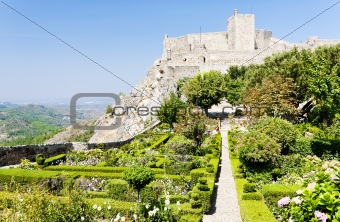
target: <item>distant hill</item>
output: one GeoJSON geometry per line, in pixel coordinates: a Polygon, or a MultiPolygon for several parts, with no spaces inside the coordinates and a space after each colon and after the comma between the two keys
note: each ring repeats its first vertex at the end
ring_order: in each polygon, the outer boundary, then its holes
{"type": "MultiPolygon", "coordinates": [[[[42,105],[26,105],[22,106],[14,104],[8,103],[0,103],[0,145],[15,145],[15,139],[25,143],[25,139],[32,138],[39,136],[46,136],[50,134],[56,133],[62,128],[69,125],[69,121],[65,114],[55,109],[46,107],[42,105]]],[[[28,140],[27,143],[31,143],[28,140]]]]}

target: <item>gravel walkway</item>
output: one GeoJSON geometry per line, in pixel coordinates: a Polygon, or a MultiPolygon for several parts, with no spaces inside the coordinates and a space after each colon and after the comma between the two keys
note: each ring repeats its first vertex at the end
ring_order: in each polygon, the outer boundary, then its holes
{"type": "Polygon", "coordinates": [[[231,165],[229,157],[228,146],[228,131],[230,128],[230,123],[222,122],[221,130],[222,140],[222,150],[220,175],[217,182],[215,184],[217,191],[213,201],[213,205],[211,211],[208,215],[203,215],[203,222],[242,222],[240,212],[236,190],[235,182],[232,173],[231,165]]]}

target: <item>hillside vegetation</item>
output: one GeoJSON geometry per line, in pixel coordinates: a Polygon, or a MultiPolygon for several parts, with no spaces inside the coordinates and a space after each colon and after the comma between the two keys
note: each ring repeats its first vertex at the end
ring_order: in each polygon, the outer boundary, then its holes
{"type": "Polygon", "coordinates": [[[41,143],[48,139],[58,132],[65,126],[69,123],[68,119],[60,112],[54,109],[50,108],[40,105],[29,105],[21,106],[17,105],[3,104],[0,108],[0,145],[11,145],[24,144],[41,143]]]}

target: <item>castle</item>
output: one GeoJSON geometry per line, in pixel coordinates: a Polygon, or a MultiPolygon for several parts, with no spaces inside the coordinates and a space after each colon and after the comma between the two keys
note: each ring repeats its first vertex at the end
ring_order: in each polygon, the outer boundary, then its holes
{"type": "MultiPolygon", "coordinates": [[[[168,97],[170,93],[176,90],[176,82],[183,77],[191,77],[200,72],[215,70],[225,73],[231,65],[241,65],[258,64],[263,63],[264,59],[272,54],[288,50],[296,47],[300,49],[307,48],[313,49],[319,46],[340,43],[340,40],[323,40],[316,37],[310,37],[305,43],[291,43],[272,37],[272,31],[255,29],[255,14],[240,14],[235,9],[233,15],[227,20],[227,31],[221,32],[190,34],[176,38],[169,38],[166,34],[164,40],[164,48],[162,57],[154,62],[153,66],[149,68],[147,77],[138,84],[122,101],[122,105],[132,107],[148,107],[159,106],[164,98],[168,97]]],[[[153,116],[141,116],[134,112],[130,112],[122,117],[122,124],[118,129],[110,131],[96,131],[90,142],[107,142],[124,140],[132,137],[145,129],[147,126],[156,124],[158,120],[153,116]]],[[[116,121],[104,115],[97,123],[99,125],[110,125],[116,121]]]]}

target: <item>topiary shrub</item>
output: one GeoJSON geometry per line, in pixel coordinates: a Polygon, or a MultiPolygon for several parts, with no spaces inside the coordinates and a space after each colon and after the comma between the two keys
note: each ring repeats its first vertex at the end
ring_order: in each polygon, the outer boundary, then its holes
{"type": "Polygon", "coordinates": [[[249,193],[256,192],[256,185],[253,183],[247,183],[243,185],[243,192],[245,193],[249,193]]]}
{"type": "Polygon", "coordinates": [[[208,164],[206,168],[206,171],[209,173],[214,173],[214,168],[213,164],[208,164]]]}
{"type": "Polygon", "coordinates": [[[132,187],[137,191],[137,195],[135,213],[137,213],[139,198],[140,200],[140,193],[141,189],[142,189],[152,181],[155,179],[155,173],[149,168],[147,168],[138,166],[136,167],[132,167],[127,170],[123,172],[123,176],[122,178],[132,187]]]}
{"type": "Polygon", "coordinates": [[[258,201],[263,200],[263,197],[261,193],[257,192],[253,193],[247,193],[242,195],[242,200],[256,200],[258,201]]]}
{"type": "Polygon", "coordinates": [[[45,161],[45,159],[43,155],[44,154],[40,154],[36,155],[36,158],[35,158],[38,165],[44,165],[45,161]]]}
{"type": "Polygon", "coordinates": [[[207,186],[209,185],[203,184],[198,184],[197,186],[198,190],[203,191],[208,191],[211,189],[207,186]]]}
{"type": "Polygon", "coordinates": [[[129,186],[127,182],[123,180],[119,179],[111,179],[113,180],[109,180],[106,182],[105,189],[108,194],[110,198],[117,200],[121,200],[126,201],[128,200],[127,195],[128,197],[129,187],[129,186]]]}

